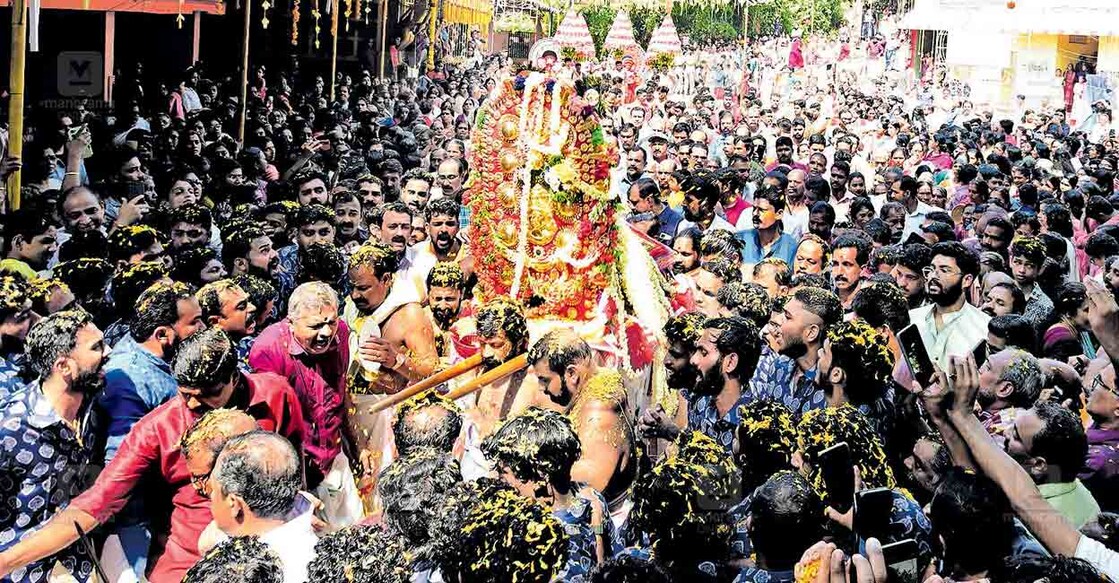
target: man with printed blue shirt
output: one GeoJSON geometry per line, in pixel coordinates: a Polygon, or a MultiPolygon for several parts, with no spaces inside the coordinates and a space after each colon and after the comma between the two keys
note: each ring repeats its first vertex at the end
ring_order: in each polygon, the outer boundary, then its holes
{"type": "Polygon", "coordinates": [[[688,428],[708,435],[726,450],[728,454],[732,452],[735,432],[739,421],[738,407],[749,401],[745,383],[753,376],[760,352],[759,332],[754,324],[747,319],[735,317],[709,319],[704,325],[704,330],[689,361],[699,372],[699,378],[694,389],[684,393],[688,404],[688,428]]]}
{"type": "MultiPolygon", "coordinates": [[[[44,318],[33,327],[27,338],[27,353],[30,367],[39,375],[39,380],[0,400],[0,473],[8,478],[0,481],[0,494],[5,502],[0,508],[0,551],[6,550],[38,529],[85,487],[89,477],[86,470],[96,448],[97,423],[91,403],[104,384],[102,369],[110,350],[87,313],[79,311],[62,311],[44,318]]],[[[55,555],[20,568],[10,574],[6,581],[34,583],[51,580],[56,572],[67,571],[78,581],[89,581],[94,564],[81,545],[75,545],[55,555]]]]}
{"type": "Polygon", "coordinates": [[[815,382],[819,352],[829,329],[843,320],[843,309],[837,296],[828,290],[806,287],[798,290],[790,296],[778,319],[779,326],[774,338],[776,351],[766,349],[760,359],[755,373],[749,384],[750,399],[772,400],[789,407],[798,418],[809,410],[824,408],[827,404],[825,395],[815,382]]]}
{"type": "Polygon", "coordinates": [[[32,302],[29,296],[26,282],[16,277],[5,276],[0,279],[0,399],[23,388],[25,384],[23,376],[24,348],[25,339],[36,317],[31,308],[32,302]]]}

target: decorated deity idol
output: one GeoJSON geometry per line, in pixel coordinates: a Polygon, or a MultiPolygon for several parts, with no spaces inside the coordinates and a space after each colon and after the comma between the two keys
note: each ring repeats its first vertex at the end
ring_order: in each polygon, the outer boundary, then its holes
{"type": "MultiPolygon", "coordinates": [[[[471,212],[470,250],[474,256],[478,281],[474,296],[483,303],[498,297],[512,297],[524,306],[533,338],[559,325],[573,327],[611,362],[633,371],[645,368],[665,346],[658,337],[669,312],[661,276],[641,242],[623,221],[619,200],[611,186],[611,170],[618,159],[618,151],[605,138],[596,113],[597,98],[592,90],[581,96],[573,81],[553,72],[554,55],[560,54],[558,45],[547,38],[533,46],[528,62],[534,67],[502,80],[479,111],[472,135],[471,178],[464,199],[471,212]]],[[[652,378],[652,397],[660,401],[666,389],[659,373],[652,378]]]]}

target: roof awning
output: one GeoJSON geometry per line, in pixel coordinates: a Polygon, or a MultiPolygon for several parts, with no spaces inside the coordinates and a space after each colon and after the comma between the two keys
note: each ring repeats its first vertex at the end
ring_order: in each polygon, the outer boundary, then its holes
{"type": "MultiPolygon", "coordinates": [[[[131,12],[172,15],[183,14],[188,15],[196,11],[209,14],[225,14],[225,2],[210,0],[152,0],[75,0],[42,0],[41,7],[48,10],[78,10],[104,12],[131,12]]],[[[0,0],[0,7],[10,6],[11,0],[0,0]]]]}
{"type": "Polygon", "coordinates": [[[1059,3],[1051,0],[1019,0],[1014,9],[1001,2],[995,3],[984,0],[916,0],[913,10],[900,17],[899,28],[915,30],[942,30],[950,32],[982,31],[988,33],[1019,34],[1055,34],[1101,36],[1119,36],[1119,0],[1065,0],[1059,3]]]}

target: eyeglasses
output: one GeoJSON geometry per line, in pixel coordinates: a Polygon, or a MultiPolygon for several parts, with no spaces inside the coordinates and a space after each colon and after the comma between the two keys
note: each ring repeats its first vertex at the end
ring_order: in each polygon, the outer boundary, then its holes
{"type": "Polygon", "coordinates": [[[1119,399],[1119,389],[1107,385],[1102,378],[1102,374],[1097,374],[1092,381],[1090,388],[1091,392],[1094,392],[1098,389],[1103,389],[1119,399]]]}
{"type": "Polygon", "coordinates": [[[210,493],[210,483],[209,479],[213,470],[201,475],[191,475],[190,480],[193,487],[202,497],[209,497],[210,493]]]}
{"type": "Polygon", "coordinates": [[[935,272],[938,276],[945,277],[962,274],[962,272],[945,266],[930,266],[923,267],[922,273],[926,278],[930,277],[935,272]]]}

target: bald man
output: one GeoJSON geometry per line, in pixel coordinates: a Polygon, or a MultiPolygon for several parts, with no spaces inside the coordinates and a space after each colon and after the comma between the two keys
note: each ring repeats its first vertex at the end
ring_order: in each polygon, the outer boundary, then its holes
{"type": "Polygon", "coordinates": [[[809,210],[805,194],[805,182],[808,174],[802,169],[793,169],[787,174],[788,182],[786,189],[786,206],[782,219],[783,231],[798,240],[804,233],[808,232],[809,210]]]}

